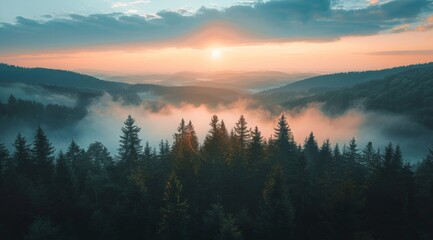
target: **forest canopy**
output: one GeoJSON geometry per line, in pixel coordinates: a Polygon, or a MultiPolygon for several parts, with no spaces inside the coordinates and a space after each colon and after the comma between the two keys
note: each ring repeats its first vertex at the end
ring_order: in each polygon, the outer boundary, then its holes
{"type": "Polygon", "coordinates": [[[56,150],[41,126],[35,130],[34,138],[30,140],[18,133],[10,153],[4,143],[0,145],[0,239],[433,239],[433,150],[415,167],[407,163],[399,146],[391,143],[383,149],[376,149],[371,142],[364,146],[359,146],[354,138],[345,146],[334,145],[328,140],[318,144],[313,132],[301,143],[296,143],[285,115],[280,117],[273,136],[265,141],[258,127],[251,127],[242,115],[231,130],[215,115],[211,118],[209,131],[203,143],[199,143],[192,121],[181,120],[172,141],[161,141],[157,150],[139,138],[140,129],[131,115],[125,120],[117,152],[113,157],[101,142],[93,142],[85,149],[72,140],[66,150],[56,150]]]}

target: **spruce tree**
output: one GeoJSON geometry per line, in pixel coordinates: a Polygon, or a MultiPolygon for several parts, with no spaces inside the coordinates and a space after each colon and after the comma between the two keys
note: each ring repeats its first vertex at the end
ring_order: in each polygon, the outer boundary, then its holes
{"type": "Polygon", "coordinates": [[[265,151],[264,147],[263,138],[257,126],[256,126],[252,132],[251,133],[251,140],[248,145],[246,150],[247,154],[247,165],[251,168],[253,168],[263,163],[265,155],[265,151]]]}
{"type": "Polygon", "coordinates": [[[161,210],[161,220],[160,225],[159,232],[161,239],[187,239],[187,226],[189,218],[188,211],[188,204],[186,200],[183,195],[183,187],[175,172],[172,172],[169,177],[166,184],[164,193],[163,202],[163,206],[161,210]]]}
{"type": "Polygon", "coordinates": [[[83,191],[85,187],[85,181],[91,167],[90,161],[86,158],[86,154],[84,150],[73,140],[72,140],[65,155],[65,157],[68,162],[71,166],[77,178],[78,186],[79,191],[83,191]]]}
{"type": "Polygon", "coordinates": [[[307,162],[307,166],[311,171],[315,173],[323,167],[323,165],[320,161],[319,156],[319,148],[313,132],[311,132],[304,142],[303,151],[304,156],[307,162]]]}
{"type": "Polygon", "coordinates": [[[17,168],[16,169],[17,173],[26,177],[31,178],[33,177],[34,173],[34,169],[35,165],[33,160],[31,156],[31,152],[26,140],[19,132],[18,134],[13,145],[14,145],[15,150],[12,157],[13,159],[13,166],[17,168]]]}
{"type": "Polygon", "coordinates": [[[121,130],[122,130],[122,134],[120,137],[120,146],[118,150],[118,155],[119,153],[120,160],[119,164],[126,170],[130,170],[134,168],[138,163],[142,151],[141,140],[138,135],[141,129],[135,124],[135,120],[129,114],[126,120],[125,119],[124,125],[121,130]]]}
{"type": "Polygon", "coordinates": [[[85,153],[85,158],[88,163],[91,167],[92,173],[97,174],[101,173],[106,171],[113,166],[113,158],[111,157],[109,152],[107,148],[100,142],[94,142],[89,145],[86,152],[85,153]]]}
{"type": "Polygon", "coordinates": [[[273,166],[273,168],[265,184],[263,192],[263,206],[261,216],[260,236],[261,234],[263,239],[292,239],[294,227],[294,209],[288,195],[288,189],[286,176],[283,169],[280,165],[273,166]]]}
{"type": "Polygon", "coordinates": [[[234,135],[236,142],[236,144],[234,148],[236,152],[237,152],[236,157],[240,158],[239,160],[243,162],[245,161],[246,153],[246,149],[250,140],[251,134],[250,136],[250,131],[247,126],[247,122],[242,114],[239,119],[235,124],[234,131],[234,135]]]}
{"type": "Polygon", "coordinates": [[[433,149],[429,149],[428,153],[419,166],[416,171],[415,176],[415,181],[418,191],[416,197],[417,205],[420,208],[418,212],[419,218],[417,222],[415,222],[422,230],[425,239],[433,237],[433,174],[433,149]]]}
{"type": "Polygon", "coordinates": [[[2,176],[6,171],[10,163],[10,158],[9,153],[4,144],[2,143],[0,143],[0,176],[2,176]]]}
{"type": "Polygon", "coordinates": [[[182,171],[189,170],[195,170],[198,166],[198,140],[193,126],[191,120],[186,126],[184,120],[182,119],[178,128],[178,132],[174,136],[174,141],[172,149],[172,152],[174,160],[174,167],[178,170],[182,171]]]}
{"type": "Polygon", "coordinates": [[[296,157],[296,151],[297,147],[291,130],[287,122],[284,113],[279,119],[274,135],[275,140],[274,140],[276,155],[276,161],[281,162],[286,166],[290,165],[289,161],[296,157]]]}
{"type": "Polygon", "coordinates": [[[32,156],[34,160],[35,166],[36,179],[44,184],[51,184],[52,178],[54,175],[54,158],[53,154],[54,152],[54,148],[48,139],[44,132],[40,126],[38,126],[34,139],[32,149],[32,156]]]}
{"type": "Polygon", "coordinates": [[[360,162],[360,158],[359,149],[357,148],[357,144],[355,138],[352,138],[349,142],[349,148],[348,146],[347,151],[344,152],[343,156],[345,160],[348,164],[353,164],[358,163],[360,162]]]}

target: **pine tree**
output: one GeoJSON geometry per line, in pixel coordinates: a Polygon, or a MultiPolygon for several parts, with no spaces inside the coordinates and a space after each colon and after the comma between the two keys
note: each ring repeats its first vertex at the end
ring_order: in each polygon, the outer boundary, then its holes
{"type": "Polygon", "coordinates": [[[152,154],[152,150],[150,146],[148,141],[146,141],[145,147],[143,153],[143,158],[145,162],[146,165],[149,161],[150,161],[153,156],[152,154]]]}
{"type": "Polygon", "coordinates": [[[86,154],[84,150],[80,148],[80,146],[73,140],[72,140],[65,155],[65,157],[68,162],[71,166],[77,179],[79,192],[80,191],[84,191],[86,178],[89,173],[89,169],[91,169],[91,165],[86,156],[86,154]]]}
{"type": "Polygon", "coordinates": [[[418,207],[419,205],[422,209],[418,212],[419,218],[416,224],[421,228],[424,233],[426,239],[433,237],[433,190],[433,149],[429,149],[428,153],[421,163],[416,172],[415,177],[415,182],[418,190],[416,198],[418,207]]]}
{"type": "Polygon", "coordinates": [[[250,136],[250,131],[247,127],[247,123],[243,115],[241,115],[238,121],[235,125],[234,130],[234,135],[236,142],[236,144],[234,148],[237,153],[237,157],[243,162],[245,161],[246,153],[246,149],[250,140],[251,134],[250,136]]]}
{"type": "Polygon", "coordinates": [[[35,164],[36,179],[44,184],[51,184],[52,178],[54,175],[54,162],[53,164],[54,158],[53,154],[54,152],[54,148],[48,139],[44,132],[40,126],[38,126],[34,139],[32,149],[32,156],[34,160],[35,164]]]}
{"type": "Polygon", "coordinates": [[[0,176],[2,176],[8,168],[8,167],[10,163],[10,158],[9,153],[4,144],[0,143],[0,176]]]}
{"type": "Polygon", "coordinates": [[[379,159],[376,156],[376,155],[372,142],[368,142],[364,149],[362,151],[361,157],[362,161],[361,161],[364,166],[366,166],[367,170],[367,173],[370,174],[377,168],[380,163],[380,162],[376,161],[379,159]]]}
{"type": "Polygon", "coordinates": [[[294,225],[294,210],[288,195],[287,179],[282,167],[276,164],[273,168],[267,179],[263,192],[263,207],[261,217],[262,222],[261,226],[260,235],[262,235],[263,239],[291,239],[293,235],[294,225]]]}
{"type": "Polygon", "coordinates": [[[264,150],[263,138],[257,126],[256,126],[252,132],[251,135],[251,140],[247,147],[247,165],[253,168],[258,165],[262,163],[264,160],[265,148],[264,150]]]}
{"type": "Polygon", "coordinates": [[[215,114],[211,119],[210,125],[211,127],[204,141],[203,147],[202,149],[204,153],[205,159],[209,162],[215,164],[224,164],[228,149],[229,138],[227,130],[223,121],[219,125],[219,119],[215,114]]]}
{"type": "Polygon", "coordinates": [[[349,147],[348,147],[347,151],[344,152],[343,156],[346,161],[350,164],[359,163],[360,158],[360,154],[358,152],[357,144],[355,138],[352,138],[349,143],[349,147]]]}
{"type": "Polygon", "coordinates": [[[178,128],[178,132],[174,136],[174,141],[172,150],[174,161],[175,169],[183,171],[188,170],[195,170],[198,166],[198,156],[199,158],[198,140],[193,126],[191,120],[186,126],[184,120],[182,119],[180,124],[178,128]]]}
{"type": "Polygon", "coordinates": [[[118,150],[118,155],[119,153],[120,160],[119,164],[126,170],[131,170],[137,165],[141,155],[142,150],[141,141],[138,135],[141,129],[135,125],[135,120],[129,114],[128,117],[125,121],[124,125],[121,130],[122,130],[122,134],[120,138],[120,146],[118,150]]]}
{"type": "Polygon", "coordinates": [[[67,159],[63,152],[60,152],[57,158],[55,170],[54,185],[55,183],[55,215],[56,219],[62,222],[69,221],[74,211],[74,203],[75,203],[78,191],[77,180],[72,168],[71,163],[67,159]]]}
{"type": "Polygon", "coordinates": [[[382,239],[413,239],[411,227],[411,217],[410,213],[413,199],[412,200],[411,188],[412,176],[407,174],[407,170],[402,161],[401,153],[399,147],[394,148],[391,142],[385,149],[383,157],[383,162],[374,172],[371,176],[368,184],[366,204],[366,211],[368,219],[368,225],[371,229],[375,238],[382,239]]]}
{"type": "Polygon", "coordinates": [[[276,159],[274,160],[281,162],[285,165],[290,165],[289,161],[296,157],[296,149],[297,149],[292,132],[287,122],[284,113],[278,121],[277,127],[275,129],[274,138],[275,136],[274,145],[275,143],[276,159]]]}
{"type": "Polygon", "coordinates": [[[15,150],[13,154],[13,162],[14,162],[13,166],[16,166],[16,169],[17,173],[29,178],[32,178],[33,176],[34,167],[35,165],[32,158],[31,157],[31,152],[26,140],[19,132],[15,140],[14,145],[15,150]]]}
{"type": "Polygon", "coordinates": [[[336,144],[333,151],[333,157],[336,162],[341,162],[342,159],[342,155],[338,144],[336,144]]]}
{"type": "Polygon", "coordinates": [[[162,239],[186,239],[187,236],[186,229],[189,218],[188,211],[188,204],[186,200],[183,195],[183,187],[177,176],[175,172],[172,172],[167,181],[164,194],[163,201],[163,207],[161,211],[162,218],[161,219],[159,233],[162,239]]]}
{"type": "Polygon", "coordinates": [[[61,193],[68,196],[68,198],[73,196],[73,195],[76,191],[76,181],[73,170],[71,164],[67,159],[63,152],[60,152],[57,159],[56,164],[55,171],[55,184],[57,189],[57,193],[61,193]]]}
{"type": "Polygon", "coordinates": [[[100,142],[94,142],[89,145],[86,152],[85,151],[85,156],[86,162],[91,165],[91,169],[93,174],[97,174],[105,171],[113,166],[113,158],[111,157],[109,152],[107,148],[100,142]]]}
{"type": "Polygon", "coordinates": [[[199,146],[198,138],[193,125],[191,121],[190,120],[187,126],[186,125],[186,130],[191,151],[195,152],[196,156],[197,154],[198,156],[199,146]]]}
{"type": "Polygon", "coordinates": [[[207,211],[204,221],[205,229],[205,237],[212,236],[212,239],[219,240],[238,240],[242,239],[242,233],[239,229],[235,222],[235,219],[230,215],[226,214],[224,209],[221,204],[212,204],[211,209],[207,211]]]}
{"type": "Polygon", "coordinates": [[[323,167],[323,163],[320,162],[319,155],[319,148],[313,132],[311,132],[309,136],[305,139],[303,149],[303,153],[307,162],[308,169],[312,169],[310,170],[315,173],[323,167]]]}

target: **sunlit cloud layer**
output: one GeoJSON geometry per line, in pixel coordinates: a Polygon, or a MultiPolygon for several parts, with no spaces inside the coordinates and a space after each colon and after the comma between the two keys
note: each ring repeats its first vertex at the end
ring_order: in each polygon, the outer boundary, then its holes
{"type": "MultiPolygon", "coordinates": [[[[130,45],[172,47],[184,47],[201,48],[212,42],[224,45],[242,45],[256,43],[289,42],[298,41],[331,41],[345,36],[364,35],[371,35],[389,31],[423,30],[430,27],[431,21],[425,20],[432,10],[432,2],[428,0],[397,0],[385,2],[379,1],[366,1],[365,7],[352,9],[332,7],[331,0],[276,0],[247,4],[241,4],[221,9],[201,8],[194,13],[181,11],[161,11],[153,15],[130,15],[123,13],[118,13],[83,15],[72,14],[65,17],[42,20],[36,20],[18,16],[15,23],[1,23],[0,28],[0,53],[12,53],[33,51],[62,50],[97,47],[99,48],[130,45]]],[[[134,1],[126,4],[144,4],[148,1],[134,1]]],[[[122,2],[112,4],[114,8],[122,8],[122,2]]]]}

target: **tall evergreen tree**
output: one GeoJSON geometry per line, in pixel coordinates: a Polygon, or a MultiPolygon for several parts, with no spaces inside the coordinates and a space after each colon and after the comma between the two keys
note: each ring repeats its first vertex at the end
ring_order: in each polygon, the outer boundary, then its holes
{"type": "Polygon", "coordinates": [[[235,222],[235,220],[233,217],[226,213],[222,205],[220,204],[212,204],[211,209],[207,211],[204,220],[205,237],[217,240],[239,240],[243,239],[242,234],[235,222]]]}
{"type": "Polygon", "coordinates": [[[128,115],[127,119],[125,120],[124,125],[121,130],[122,130],[122,134],[120,137],[120,146],[118,150],[118,155],[119,153],[120,160],[119,164],[125,169],[133,169],[138,163],[142,151],[141,140],[138,135],[141,129],[135,124],[135,119],[128,115]]]}
{"type": "Polygon", "coordinates": [[[211,119],[210,124],[211,128],[205,138],[202,150],[203,150],[205,158],[208,162],[222,164],[225,160],[227,151],[227,147],[229,140],[228,132],[223,121],[220,124],[218,118],[215,114],[211,119]]]}
{"type": "Polygon", "coordinates": [[[338,144],[336,144],[333,151],[333,158],[334,158],[336,162],[341,162],[342,158],[342,155],[338,144]]]}
{"type": "Polygon", "coordinates": [[[429,148],[429,152],[423,160],[417,170],[415,176],[415,182],[418,190],[417,197],[417,206],[421,206],[421,209],[418,209],[418,213],[419,219],[415,224],[421,227],[422,231],[421,238],[424,239],[428,239],[433,238],[433,150],[429,148]]]}
{"type": "Polygon", "coordinates": [[[164,196],[163,201],[163,206],[161,210],[161,219],[159,233],[162,239],[187,239],[187,226],[189,218],[188,211],[188,204],[186,200],[183,195],[183,187],[177,176],[175,172],[172,172],[167,181],[165,188],[164,196]]]}
{"type": "Polygon", "coordinates": [[[303,149],[303,153],[307,162],[307,165],[310,170],[315,173],[320,169],[323,167],[323,163],[320,162],[319,155],[319,148],[313,132],[311,132],[309,136],[305,139],[303,149]]]}
{"type": "Polygon", "coordinates": [[[246,153],[246,149],[250,140],[251,134],[250,136],[250,131],[247,126],[247,122],[242,114],[239,119],[235,124],[234,131],[234,136],[236,141],[236,145],[234,147],[235,151],[237,152],[236,157],[243,162],[245,161],[246,153]]]}
{"type": "Polygon", "coordinates": [[[35,174],[33,173],[35,164],[31,156],[31,152],[26,140],[19,132],[18,134],[13,145],[14,145],[15,150],[13,154],[13,158],[14,164],[12,165],[16,166],[17,173],[25,176],[30,178],[35,174]]]}
{"type": "Polygon", "coordinates": [[[412,199],[411,193],[411,189],[408,188],[412,178],[406,174],[401,158],[401,153],[398,147],[395,151],[391,142],[385,149],[383,157],[383,163],[374,172],[370,179],[367,190],[366,209],[369,229],[371,229],[375,238],[380,239],[413,239],[413,232],[411,228],[411,216],[410,211],[412,199]]]}
{"type": "Polygon", "coordinates": [[[2,176],[8,168],[10,161],[9,157],[10,159],[9,153],[8,151],[3,143],[0,143],[0,176],[2,176]]]}
{"type": "Polygon", "coordinates": [[[296,157],[296,149],[297,149],[292,132],[287,122],[284,114],[279,118],[277,126],[275,129],[274,138],[275,149],[276,153],[275,160],[282,162],[285,166],[290,165],[289,161],[296,157]]]}
{"type": "Polygon", "coordinates": [[[55,175],[54,179],[55,187],[55,203],[56,209],[55,216],[56,220],[64,223],[71,219],[74,211],[74,205],[77,195],[77,182],[71,164],[67,159],[63,152],[60,152],[57,158],[55,170],[55,175]]]}
{"type": "Polygon", "coordinates": [[[54,158],[53,154],[54,152],[54,148],[48,139],[44,132],[40,126],[38,126],[34,139],[32,149],[32,156],[35,163],[35,167],[36,179],[42,183],[47,184],[51,184],[52,179],[54,175],[54,158]]]}
{"type": "Polygon", "coordinates": [[[68,163],[72,168],[77,179],[79,191],[83,191],[85,187],[85,182],[90,170],[92,165],[91,165],[89,160],[87,159],[85,151],[73,140],[72,140],[66,152],[65,157],[68,163]]]}
{"type": "Polygon", "coordinates": [[[349,147],[344,152],[343,156],[345,160],[346,161],[350,164],[357,163],[359,163],[360,158],[359,149],[357,148],[357,144],[355,138],[352,138],[349,143],[349,147]]]}
{"type": "Polygon", "coordinates": [[[178,132],[174,136],[174,141],[173,145],[172,150],[174,161],[175,168],[179,170],[184,171],[188,169],[192,170],[196,170],[198,166],[198,156],[199,158],[198,140],[193,126],[191,120],[186,126],[184,120],[182,119],[180,124],[178,128],[178,132]]]}
{"type": "Polygon", "coordinates": [[[86,152],[85,151],[86,160],[91,166],[92,173],[99,173],[105,171],[113,166],[113,158],[111,157],[109,152],[107,148],[100,142],[94,142],[89,145],[86,152]]]}
{"type": "Polygon", "coordinates": [[[261,217],[262,221],[261,226],[260,233],[263,239],[292,239],[294,227],[294,210],[288,195],[288,190],[286,176],[283,169],[280,165],[273,166],[273,168],[265,184],[265,187],[263,191],[263,207],[261,217]]]}
{"type": "Polygon", "coordinates": [[[258,165],[263,163],[265,155],[265,151],[264,147],[263,138],[257,126],[256,126],[252,132],[251,133],[251,140],[247,147],[247,165],[253,168],[258,165]]]}

